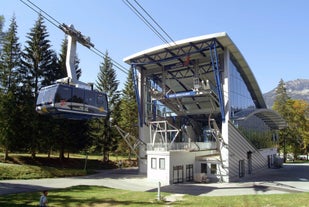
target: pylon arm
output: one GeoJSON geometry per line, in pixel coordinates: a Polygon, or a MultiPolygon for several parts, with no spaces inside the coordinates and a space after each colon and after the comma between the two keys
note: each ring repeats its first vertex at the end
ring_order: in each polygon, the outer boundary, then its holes
{"type": "Polygon", "coordinates": [[[76,70],[75,68],[76,52],[77,42],[88,48],[94,47],[94,44],[90,42],[90,38],[83,35],[79,31],[75,29],[73,25],[67,26],[69,25],[63,24],[58,27],[68,35],[68,42],[66,58],[66,63],[67,77],[57,80],[57,82],[60,82],[74,84],[78,87],[83,88],[90,90],[91,90],[91,86],[87,84],[77,80],[76,70]]]}
{"type": "Polygon", "coordinates": [[[126,132],[117,125],[114,125],[114,126],[125,141],[130,148],[136,155],[140,160],[142,158],[139,156],[138,149],[141,150],[146,150],[147,144],[145,143],[140,139],[133,136],[126,132]]]}
{"type": "Polygon", "coordinates": [[[87,37],[81,34],[81,32],[75,29],[73,25],[71,25],[69,26],[63,23],[62,25],[59,25],[59,28],[66,33],[66,34],[75,38],[77,42],[78,42],[88,48],[94,47],[94,44],[90,42],[90,37],[87,37]]]}

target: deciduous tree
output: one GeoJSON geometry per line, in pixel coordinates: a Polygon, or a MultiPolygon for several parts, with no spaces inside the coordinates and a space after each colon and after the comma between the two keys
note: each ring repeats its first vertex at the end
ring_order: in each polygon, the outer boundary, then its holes
{"type": "Polygon", "coordinates": [[[285,119],[287,123],[287,127],[279,131],[280,139],[280,146],[284,151],[284,158],[286,161],[287,147],[296,155],[302,151],[307,151],[309,142],[309,126],[308,119],[306,119],[306,114],[309,108],[307,102],[302,100],[294,100],[290,98],[287,94],[284,82],[285,81],[281,80],[280,81],[276,89],[276,97],[273,108],[276,111],[285,119]]]}

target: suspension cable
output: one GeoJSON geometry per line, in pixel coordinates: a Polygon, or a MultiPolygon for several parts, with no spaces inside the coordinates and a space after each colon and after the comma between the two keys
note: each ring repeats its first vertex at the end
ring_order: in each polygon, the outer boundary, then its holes
{"type": "MultiPolygon", "coordinates": [[[[177,45],[173,38],[163,29],[160,25],[142,6],[137,0],[133,0],[138,6],[152,21],[165,35],[168,39],[165,38],[163,34],[154,27],[151,22],[150,22],[145,18],[141,12],[139,12],[137,8],[127,0],[122,0],[139,18],[158,36],[162,41],[172,47],[171,42],[174,44],[175,47],[177,45]],[[170,41],[167,40],[169,39],[170,41]]],[[[181,52],[182,51],[185,55],[186,53],[183,48],[180,48],[181,52]]]]}
{"type": "Polygon", "coordinates": [[[123,0],[123,4],[124,2],[131,10],[132,11],[133,11],[136,16],[140,18],[139,19],[145,23],[147,27],[151,29],[157,36],[158,38],[159,36],[159,40],[160,38],[164,43],[169,44],[169,42],[154,26],[143,16],[144,15],[140,13],[136,7],[127,0],[123,0]]]}
{"type": "MultiPolygon", "coordinates": [[[[62,24],[46,12],[29,0],[26,2],[23,0],[19,0],[28,7],[35,12],[40,15],[49,22],[56,27],[62,30],[63,32],[63,25],[65,24],[62,24]]],[[[116,61],[114,60],[110,57],[107,57],[112,61],[114,66],[124,73],[127,74],[128,74],[129,69],[126,68],[116,61]]],[[[92,45],[90,46],[92,47],[86,47],[92,51],[92,52],[100,57],[105,58],[106,56],[107,55],[103,53],[92,45]]]]}
{"type": "Polygon", "coordinates": [[[42,16],[48,21],[55,26],[59,28],[58,24],[59,25],[60,25],[62,24],[48,14],[43,10],[39,7],[37,6],[29,0],[27,0],[28,2],[27,4],[24,0],[20,0],[20,1],[31,9],[38,14],[42,16]],[[42,15],[43,12],[46,16],[42,15]],[[33,6],[28,5],[30,4],[33,6]],[[48,17],[48,18],[46,17],[47,15],[48,17]],[[36,8],[33,8],[34,7],[36,8]],[[37,11],[38,10],[40,11],[37,11]],[[49,18],[51,19],[48,19],[49,18]]]}
{"type": "Polygon", "coordinates": [[[149,13],[150,12],[148,12],[142,7],[140,3],[136,2],[138,1],[136,0],[133,1],[143,10],[146,15],[147,13],[147,15],[157,26],[168,38],[169,40],[175,44],[176,44],[175,42],[171,37],[159,24],[149,13]]]}

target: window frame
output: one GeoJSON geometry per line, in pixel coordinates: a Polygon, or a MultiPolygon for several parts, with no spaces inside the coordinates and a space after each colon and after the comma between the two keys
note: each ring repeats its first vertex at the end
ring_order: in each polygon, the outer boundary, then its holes
{"type": "Polygon", "coordinates": [[[217,164],[213,163],[211,163],[210,166],[210,172],[212,175],[216,175],[217,174],[218,166],[217,164]]]}
{"type": "Polygon", "coordinates": [[[161,170],[165,170],[165,158],[159,158],[159,169],[161,170]],[[161,162],[161,161],[163,161],[163,167],[161,162]]]}
{"type": "Polygon", "coordinates": [[[151,158],[151,169],[157,169],[157,158],[151,158]]]}

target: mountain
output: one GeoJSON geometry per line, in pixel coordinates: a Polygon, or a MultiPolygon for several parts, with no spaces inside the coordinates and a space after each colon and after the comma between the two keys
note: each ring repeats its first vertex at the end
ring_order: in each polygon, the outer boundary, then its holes
{"type": "MultiPolygon", "coordinates": [[[[298,99],[307,100],[305,101],[309,102],[309,79],[298,79],[294,80],[285,82],[287,93],[292,99],[298,99]]],[[[275,101],[276,94],[275,92],[276,88],[274,88],[274,89],[268,92],[263,94],[264,99],[266,104],[268,108],[271,108],[273,105],[274,99],[275,101]]]]}

